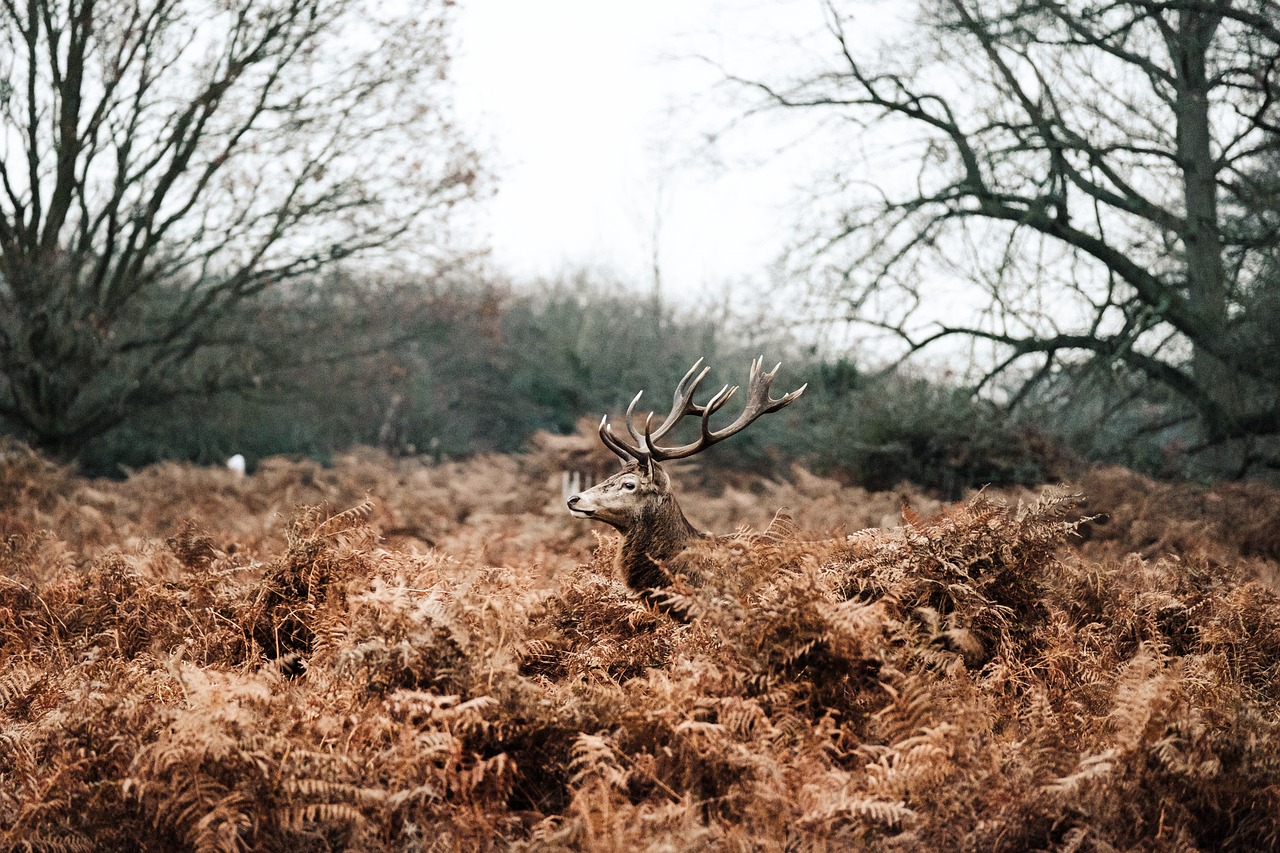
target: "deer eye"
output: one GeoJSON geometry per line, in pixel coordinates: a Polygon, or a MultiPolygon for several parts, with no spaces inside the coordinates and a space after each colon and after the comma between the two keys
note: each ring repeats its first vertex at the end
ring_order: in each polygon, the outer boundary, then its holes
{"type": "Polygon", "coordinates": [[[622,484],[622,487],[626,490],[634,490],[636,487],[636,483],[633,481],[627,481],[622,484]]]}

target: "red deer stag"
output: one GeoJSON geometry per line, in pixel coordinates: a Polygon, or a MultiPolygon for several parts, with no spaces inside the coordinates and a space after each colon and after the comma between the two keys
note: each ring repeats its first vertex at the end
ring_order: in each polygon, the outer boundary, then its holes
{"type": "Polygon", "coordinates": [[[599,435],[606,447],[625,461],[623,471],[568,499],[567,504],[573,516],[605,522],[623,534],[623,542],[618,554],[618,566],[629,587],[640,592],[670,585],[670,579],[663,565],[696,541],[711,536],[697,529],[685,517],[672,493],[670,479],[658,463],[692,456],[706,448],[741,431],[761,415],[787,407],[804,392],[806,385],[775,400],[770,397],[770,387],[781,365],[768,372],[762,371],[762,357],[752,361],[744,410],[729,426],[713,431],[708,420],[738,391],[738,386],[726,386],[702,406],[692,400],[698,386],[709,371],[700,358],[677,385],[671,410],[659,426],[653,427],[654,412],[644,420],[643,433],[637,429],[632,415],[644,391],[637,394],[626,410],[626,426],[632,442],[615,437],[607,416],[600,422],[599,435]],[[688,444],[665,447],[658,444],[688,414],[701,419],[699,438],[688,444]]]}

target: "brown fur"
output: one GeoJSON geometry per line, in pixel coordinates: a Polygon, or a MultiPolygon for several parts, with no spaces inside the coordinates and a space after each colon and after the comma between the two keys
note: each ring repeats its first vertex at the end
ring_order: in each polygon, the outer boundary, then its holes
{"type": "Polygon", "coordinates": [[[568,499],[568,507],[574,516],[602,521],[618,529],[625,539],[618,555],[618,567],[630,587],[653,599],[647,591],[669,586],[673,580],[666,568],[668,561],[685,551],[692,542],[710,538],[688,522],[671,492],[669,478],[658,461],[685,459],[743,430],[759,417],[787,406],[803,393],[807,385],[774,400],[769,389],[782,364],[764,372],[762,356],[751,362],[744,409],[734,421],[721,429],[712,429],[708,419],[738,391],[738,386],[725,386],[704,404],[694,403],[695,392],[710,370],[700,358],[677,384],[671,411],[655,426],[653,412],[643,421],[643,434],[634,423],[635,408],[643,392],[636,394],[626,411],[626,428],[631,440],[614,435],[606,415],[597,429],[603,445],[625,461],[624,471],[568,499]],[[674,447],[657,444],[687,415],[701,419],[700,434],[695,441],[674,447]]]}
{"type": "Polygon", "coordinates": [[[692,542],[709,537],[688,521],[671,491],[669,477],[656,462],[646,467],[631,462],[623,471],[570,499],[569,505],[574,514],[610,524],[623,535],[624,540],[617,557],[617,568],[630,587],[641,592],[670,585],[671,579],[662,565],[684,551],[692,542]]]}

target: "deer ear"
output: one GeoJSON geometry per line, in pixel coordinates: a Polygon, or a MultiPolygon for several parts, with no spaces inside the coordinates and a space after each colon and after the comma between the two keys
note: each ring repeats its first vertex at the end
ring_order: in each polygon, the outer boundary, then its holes
{"type": "Polygon", "coordinates": [[[650,478],[659,488],[665,491],[670,486],[670,481],[668,476],[664,470],[653,460],[646,461],[646,472],[650,478]]]}

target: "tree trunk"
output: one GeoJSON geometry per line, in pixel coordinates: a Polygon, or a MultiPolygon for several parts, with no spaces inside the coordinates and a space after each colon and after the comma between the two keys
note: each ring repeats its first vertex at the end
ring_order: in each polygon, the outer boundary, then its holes
{"type": "Polygon", "coordinates": [[[1244,406],[1237,372],[1205,348],[1226,343],[1228,312],[1228,301],[1217,195],[1218,183],[1211,138],[1207,53],[1222,16],[1216,14],[1185,10],[1178,12],[1178,27],[1171,33],[1169,46],[1175,80],[1176,144],[1178,163],[1182,171],[1186,226],[1181,236],[1185,253],[1187,300],[1200,328],[1193,342],[1193,373],[1211,409],[1205,422],[1211,434],[1223,431],[1244,406]]]}

